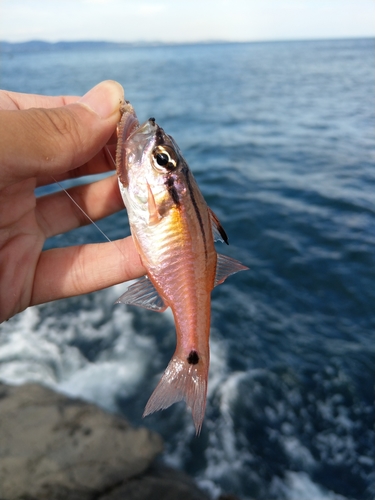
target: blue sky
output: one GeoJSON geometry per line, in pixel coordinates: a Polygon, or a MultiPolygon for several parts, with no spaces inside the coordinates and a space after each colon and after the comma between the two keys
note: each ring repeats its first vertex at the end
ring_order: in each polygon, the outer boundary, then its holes
{"type": "Polygon", "coordinates": [[[39,39],[51,41],[66,40],[103,40],[132,42],[141,41],[186,42],[213,40],[241,41],[330,38],[375,36],[375,0],[153,0],[0,0],[0,39],[10,41],[24,41],[32,39],[39,39]]]}

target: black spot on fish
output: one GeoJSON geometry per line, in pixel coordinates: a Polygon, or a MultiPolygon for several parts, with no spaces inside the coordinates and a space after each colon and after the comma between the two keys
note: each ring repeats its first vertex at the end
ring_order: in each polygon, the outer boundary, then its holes
{"type": "Polygon", "coordinates": [[[190,351],[189,356],[187,358],[188,363],[191,364],[195,365],[199,362],[199,358],[198,354],[195,350],[191,350],[193,351],[190,351]]]}
{"type": "Polygon", "coordinates": [[[176,188],[174,185],[174,180],[172,176],[170,176],[166,179],[165,184],[172,199],[174,203],[178,206],[180,205],[180,201],[177,189],[176,188]]]}

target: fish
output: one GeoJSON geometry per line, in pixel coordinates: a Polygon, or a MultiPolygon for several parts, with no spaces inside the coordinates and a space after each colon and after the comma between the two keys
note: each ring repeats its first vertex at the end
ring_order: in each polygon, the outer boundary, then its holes
{"type": "Polygon", "coordinates": [[[161,379],[146,405],[143,417],[183,400],[191,411],[196,433],[200,433],[205,414],[210,354],[209,348],[211,293],[214,287],[222,283],[230,275],[248,268],[233,258],[216,252],[214,241],[228,242],[228,238],[217,216],[207,205],[195,179],[176,142],[151,118],[141,125],[130,103],[126,102],[122,109],[122,117],[118,127],[118,139],[116,155],[116,167],[120,192],[127,210],[132,237],[147,274],[131,285],[117,302],[162,312],[170,306],[174,318],[177,338],[175,351],[161,379]]]}

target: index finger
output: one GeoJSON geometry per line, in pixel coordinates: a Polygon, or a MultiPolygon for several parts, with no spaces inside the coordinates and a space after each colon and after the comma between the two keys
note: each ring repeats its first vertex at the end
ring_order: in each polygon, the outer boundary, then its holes
{"type": "Polygon", "coordinates": [[[111,145],[107,144],[91,159],[83,165],[68,171],[61,174],[57,174],[52,177],[50,175],[37,177],[37,187],[53,184],[57,181],[61,182],[68,179],[75,179],[87,176],[110,172],[114,171],[116,168],[115,158],[116,154],[116,145],[111,145]]]}
{"type": "Polygon", "coordinates": [[[5,110],[23,110],[35,107],[50,108],[59,107],[76,102],[81,96],[45,96],[33,94],[28,94],[9,91],[5,90],[0,90],[0,109],[5,110]]]}
{"type": "Polygon", "coordinates": [[[58,107],[47,108],[37,107],[19,110],[0,110],[0,161],[3,166],[1,175],[4,186],[29,177],[43,177],[49,175],[59,175],[83,165],[97,154],[108,141],[113,133],[120,118],[120,106],[124,99],[122,86],[115,81],[104,81],[94,87],[78,101],[58,107]]]}

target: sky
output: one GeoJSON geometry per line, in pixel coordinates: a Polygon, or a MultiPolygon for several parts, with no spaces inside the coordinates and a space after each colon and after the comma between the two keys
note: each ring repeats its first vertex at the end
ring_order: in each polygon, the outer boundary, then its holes
{"type": "Polygon", "coordinates": [[[32,40],[60,41],[65,40],[102,40],[122,42],[190,42],[220,40],[229,41],[250,41],[361,37],[375,36],[375,0],[153,0],[0,0],[0,40],[14,42],[32,40]]]}

